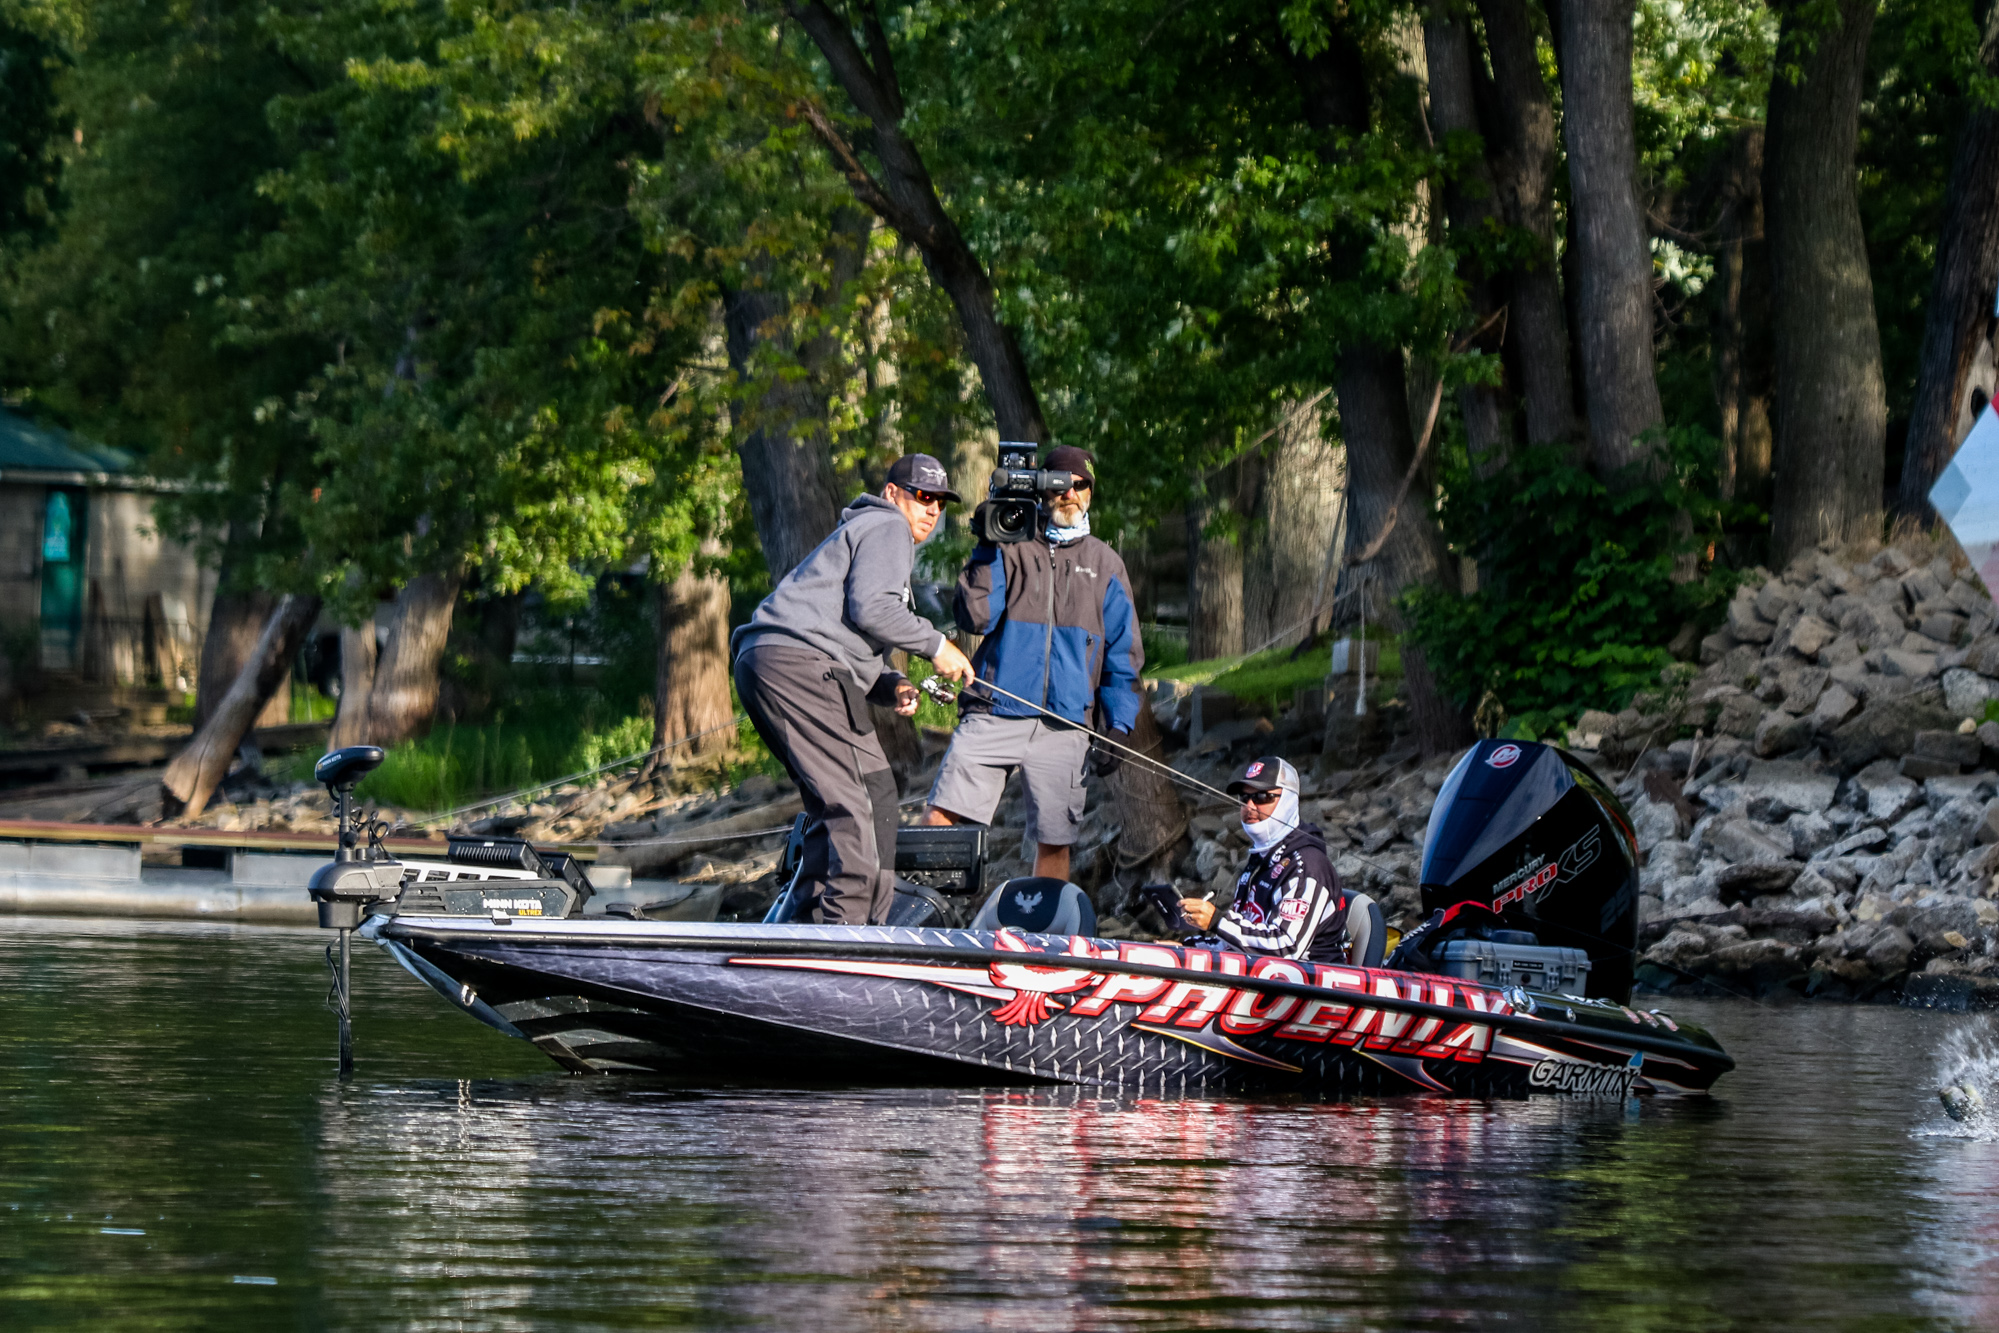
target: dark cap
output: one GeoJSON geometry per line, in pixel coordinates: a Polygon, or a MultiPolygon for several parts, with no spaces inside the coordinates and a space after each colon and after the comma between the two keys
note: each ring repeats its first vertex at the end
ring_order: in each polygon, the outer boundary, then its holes
{"type": "Polygon", "coordinates": [[[917,453],[900,456],[889,468],[886,480],[905,490],[917,490],[940,495],[952,502],[961,502],[961,497],[950,488],[948,477],[941,463],[931,455],[917,453]]]}
{"type": "Polygon", "coordinates": [[[1087,451],[1076,446],[1059,446],[1049,450],[1042,463],[1043,469],[1066,471],[1076,476],[1084,487],[1094,489],[1094,479],[1090,469],[1094,457],[1087,451]]]}
{"type": "Polygon", "coordinates": [[[1238,797],[1247,793],[1265,793],[1287,789],[1295,794],[1300,791],[1299,777],[1295,768],[1287,761],[1275,756],[1265,756],[1250,761],[1226,787],[1228,794],[1238,797]]]}

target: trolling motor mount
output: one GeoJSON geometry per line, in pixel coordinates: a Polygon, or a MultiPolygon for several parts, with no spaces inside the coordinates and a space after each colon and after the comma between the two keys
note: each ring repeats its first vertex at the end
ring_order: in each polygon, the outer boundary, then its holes
{"type": "Polygon", "coordinates": [[[375,745],[350,746],[324,755],[315,766],[315,778],[326,785],[335,802],[340,837],[334,861],[316,871],[309,882],[309,893],[318,905],[319,924],[324,928],[350,930],[358,926],[371,903],[396,899],[401,889],[401,867],[373,842],[365,848],[360,845],[361,828],[354,819],[352,795],[355,784],[383,762],[384,751],[375,745]]]}

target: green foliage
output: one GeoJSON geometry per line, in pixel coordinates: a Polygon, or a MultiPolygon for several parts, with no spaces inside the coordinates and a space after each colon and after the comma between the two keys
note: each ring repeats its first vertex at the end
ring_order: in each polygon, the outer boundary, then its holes
{"type": "Polygon", "coordinates": [[[502,720],[479,726],[443,725],[424,738],[391,748],[383,764],[356,789],[360,797],[411,811],[430,813],[588,769],[649,748],[653,729],[651,717],[638,714],[616,715],[599,693],[582,691],[553,691],[527,696],[505,709],[502,720]]]}
{"type": "Polygon", "coordinates": [[[1626,478],[1623,487],[1608,487],[1557,448],[1530,449],[1488,478],[1462,473],[1449,479],[1441,519],[1453,547],[1477,558],[1481,591],[1468,597],[1428,588],[1411,594],[1404,604],[1414,634],[1446,694],[1469,708],[1490,688],[1514,719],[1540,714],[1570,718],[1589,706],[1619,710],[1671,660],[1666,646],[1684,623],[1714,616],[1733,584],[1732,575],[1714,568],[1690,583],[1674,583],[1675,564],[1713,532],[1719,507],[1706,489],[1714,444],[1696,431],[1674,434],[1659,451],[1666,470],[1659,482],[1626,478]],[[1695,536],[1676,530],[1683,512],[1693,518],[1695,536]]]}
{"type": "Polygon", "coordinates": [[[1148,676],[1164,675],[1174,668],[1184,665],[1188,662],[1189,637],[1183,632],[1164,631],[1149,627],[1141,627],[1140,631],[1145,663],[1144,674],[1148,676]]]}
{"type": "Polygon", "coordinates": [[[67,127],[56,97],[56,75],[67,62],[59,45],[44,34],[11,22],[0,10],[0,242],[43,235],[51,225],[60,206],[58,135],[67,127]]]}

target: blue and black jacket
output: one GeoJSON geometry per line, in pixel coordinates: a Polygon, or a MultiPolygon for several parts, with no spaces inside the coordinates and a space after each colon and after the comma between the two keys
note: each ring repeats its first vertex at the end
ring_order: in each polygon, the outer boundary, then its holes
{"type": "MultiPolygon", "coordinates": [[[[1119,555],[1098,537],[1088,536],[1058,546],[1041,537],[1026,542],[976,545],[959,581],[954,603],[955,619],[962,630],[986,636],[972,659],[979,678],[1036,703],[1072,722],[1101,730],[1129,731],[1136,722],[1140,699],[1136,688],[1144,660],[1129,576],[1119,555]]],[[[1032,710],[1002,695],[987,703],[968,692],[960,696],[961,710],[990,711],[1002,717],[1034,717],[1032,710]]]]}

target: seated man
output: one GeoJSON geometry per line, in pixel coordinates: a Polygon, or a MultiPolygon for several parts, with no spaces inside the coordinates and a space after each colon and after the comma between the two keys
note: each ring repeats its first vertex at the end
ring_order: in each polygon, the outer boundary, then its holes
{"type": "Polygon", "coordinates": [[[1323,837],[1315,825],[1300,824],[1299,777],[1294,767],[1282,758],[1266,757],[1250,762],[1226,790],[1241,799],[1241,822],[1251,844],[1251,854],[1226,911],[1217,918],[1215,904],[1205,899],[1181,898],[1181,910],[1196,926],[1244,953],[1332,963],[1347,961],[1346,898],[1338,886],[1323,837]]]}

